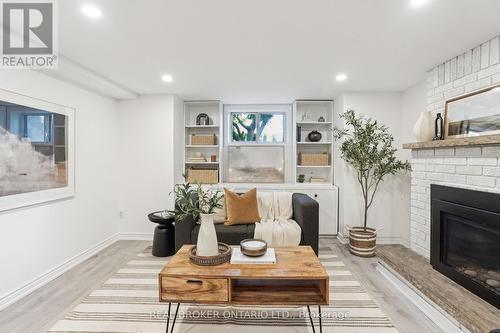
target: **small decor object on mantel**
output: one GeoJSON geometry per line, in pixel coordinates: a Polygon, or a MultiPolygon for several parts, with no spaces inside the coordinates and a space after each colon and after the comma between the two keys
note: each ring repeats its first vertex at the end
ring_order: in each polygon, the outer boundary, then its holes
{"type": "Polygon", "coordinates": [[[222,191],[211,188],[204,188],[199,183],[194,189],[188,181],[187,183],[175,185],[174,190],[176,206],[175,210],[173,211],[176,221],[183,221],[186,217],[191,216],[195,219],[200,218],[200,227],[198,235],[196,250],[197,255],[202,256],[215,256],[219,254],[219,250],[216,233],[214,225],[214,213],[216,208],[222,208],[221,200],[223,196],[222,191]]]}
{"type": "Polygon", "coordinates": [[[308,134],[308,139],[312,142],[319,142],[321,140],[322,136],[323,135],[319,132],[315,130],[308,134]]]}
{"type": "Polygon", "coordinates": [[[322,116],[320,116],[318,120],[318,122],[325,122],[325,118],[322,116]]]}
{"type": "Polygon", "coordinates": [[[443,140],[444,138],[444,123],[441,113],[437,113],[437,116],[435,120],[435,135],[433,139],[434,140],[443,140]]]}
{"type": "Polygon", "coordinates": [[[210,119],[208,115],[204,113],[200,113],[196,118],[196,125],[200,126],[201,125],[205,125],[205,126],[210,124],[210,119]]]}
{"type": "Polygon", "coordinates": [[[304,183],[305,181],[305,176],[304,174],[300,174],[299,176],[298,174],[298,182],[300,183],[304,183]]]}
{"type": "Polygon", "coordinates": [[[397,149],[393,148],[394,139],[386,126],[380,124],[376,121],[368,118],[358,117],[353,110],[349,110],[340,116],[344,119],[348,129],[334,129],[334,140],[343,140],[340,147],[341,157],[355,170],[363,195],[364,207],[364,221],[362,227],[349,228],[350,252],[355,255],[363,257],[370,257],[374,255],[375,251],[377,230],[367,227],[368,211],[372,204],[379,185],[387,175],[394,175],[401,171],[411,171],[409,161],[400,161],[395,156],[397,149]]]}
{"type": "Polygon", "coordinates": [[[431,141],[435,135],[433,118],[431,112],[427,111],[423,111],[425,112],[421,112],[419,117],[413,128],[413,133],[415,137],[418,142],[422,142],[431,141]]]}

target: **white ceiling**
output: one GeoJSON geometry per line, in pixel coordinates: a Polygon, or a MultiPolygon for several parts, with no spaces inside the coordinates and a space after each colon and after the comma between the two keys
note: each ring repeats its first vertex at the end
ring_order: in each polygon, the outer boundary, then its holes
{"type": "Polygon", "coordinates": [[[434,0],[418,8],[411,7],[408,0],[145,0],[59,0],[60,53],[72,61],[136,94],[173,93],[186,99],[215,98],[230,102],[274,102],[289,101],[295,98],[331,98],[342,91],[397,91],[404,90],[425,78],[426,70],[500,33],[500,0],[434,0]],[[82,15],[80,7],[88,2],[101,8],[103,15],[100,19],[91,19],[82,15]],[[337,83],[334,78],[340,71],[349,75],[347,82],[337,83]],[[163,73],[173,74],[174,82],[166,85],[160,78],[163,73]]]}

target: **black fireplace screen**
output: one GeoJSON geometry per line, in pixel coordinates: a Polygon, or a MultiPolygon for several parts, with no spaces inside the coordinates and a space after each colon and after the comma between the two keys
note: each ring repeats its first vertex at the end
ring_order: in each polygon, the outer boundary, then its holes
{"type": "Polygon", "coordinates": [[[496,194],[435,185],[431,185],[431,263],[434,269],[440,272],[498,308],[500,308],[500,195],[496,194]]]}
{"type": "Polygon", "coordinates": [[[443,263],[447,265],[466,277],[471,279],[500,296],[500,262],[499,258],[500,250],[500,230],[481,225],[460,217],[444,213],[442,217],[445,240],[443,238],[443,263]]]}

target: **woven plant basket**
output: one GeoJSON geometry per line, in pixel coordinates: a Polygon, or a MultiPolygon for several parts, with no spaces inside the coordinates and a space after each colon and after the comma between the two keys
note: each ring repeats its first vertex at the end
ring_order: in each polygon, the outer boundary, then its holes
{"type": "Polygon", "coordinates": [[[377,230],[372,228],[356,227],[349,227],[349,238],[350,252],[356,256],[365,257],[371,257],[375,256],[376,242],[377,234],[377,230]]]}

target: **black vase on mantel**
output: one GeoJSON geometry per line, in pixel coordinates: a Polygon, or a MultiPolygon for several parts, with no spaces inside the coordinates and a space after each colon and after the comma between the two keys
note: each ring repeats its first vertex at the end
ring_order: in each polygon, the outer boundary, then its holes
{"type": "Polygon", "coordinates": [[[435,136],[433,140],[443,140],[444,138],[444,121],[441,115],[441,113],[437,113],[437,116],[435,120],[435,136]]]}
{"type": "Polygon", "coordinates": [[[321,140],[322,136],[323,135],[319,132],[317,131],[313,131],[308,134],[308,139],[312,142],[319,142],[321,140]]]}

